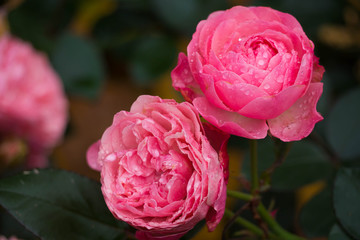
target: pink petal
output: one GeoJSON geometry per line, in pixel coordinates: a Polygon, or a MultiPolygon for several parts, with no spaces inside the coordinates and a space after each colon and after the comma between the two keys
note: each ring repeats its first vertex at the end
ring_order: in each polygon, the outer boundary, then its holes
{"type": "Polygon", "coordinates": [[[132,105],[130,111],[130,112],[135,113],[143,113],[144,111],[144,106],[145,106],[153,102],[161,102],[162,100],[160,97],[156,96],[144,95],[140,95],[132,105]]]}
{"type": "Polygon", "coordinates": [[[314,127],[315,123],[323,119],[320,114],[316,110],[316,105],[322,93],[323,85],[322,83],[311,83],[305,95],[297,100],[295,104],[281,115],[273,119],[268,120],[270,131],[272,135],[286,142],[291,141],[296,141],[306,137],[311,133],[314,127]]]}
{"type": "Polygon", "coordinates": [[[209,103],[205,97],[202,97],[194,99],[193,103],[195,107],[203,117],[213,125],[230,134],[252,139],[261,139],[266,137],[267,133],[268,127],[265,120],[253,119],[248,118],[234,112],[230,112],[216,107],[209,103]]]}
{"type": "Polygon", "coordinates": [[[294,84],[299,85],[307,85],[310,83],[312,75],[313,67],[313,61],[314,57],[313,53],[307,52],[309,53],[304,54],[302,58],[300,67],[298,73],[297,77],[294,84]]]}
{"type": "Polygon", "coordinates": [[[228,182],[229,172],[229,157],[227,151],[227,144],[230,137],[230,135],[222,131],[210,124],[205,122],[203,125],[205,132],[205,134],[211,145],[219,155],[219,160],[224,172],[224,178],[226,183],[228,182]]]}
{"type": "Polygon", "coordinates": [[[222,218],[225,211],[226,193],[226,185],[225,183],[221,186],[220,193],[217,200],[215,202],[214,206],[213,206],[210,208],[206,217],[206,221],[207,225],[209,231],[214,231],[217,225],[218,225],[222,218]]]}
{"type": "Polygon", "coordinates": [[[91,145],[88,149],[86,154],[87,162],[90,168],[91,168],[94,170],[101,171],[101,166],[98,159],[98,154],[100,146],[100,140],[91,145]]]}
{"type": "Polygon", "coordinates": [[[257,16],[254,13],[251,8],[246,7],[242,6],[235,6],[230,9],[227,10],[224,15],[225,15],[224,18],[227,19],[234,19],[239,23],[245,22],[249,20],[257,20],[257,16]]]}
{"type": "Polygon", "coordinates": [[[181,92],[184,97],[186,101],[191,101],[196,97],[203,95],[203,94],[200,89],[200,87],[193,77],[190,68],[187,56],[183,53],[180,53],[178,57],[178,65],[171,71],[172,84],[175,89],[181,92]]]}
{"type": "Polygon", "coordinates": [[[324,67],[320,65],[319,64],[319,57],[318,59],[315,55],[314,57],[314,61],[313,59],[314,63],[313,68],[312,78],[311,82],[313,83],[316,82],[320,82],[322,78],[325,71],[324,67]]]}
{"type": "Polygon", "coordinates": [[[285,111],[294,104],[299,97],[305,92],[306,86],[302,85],[294,85],[282,91],[278,94],[274,96],[267,96],[258,98],[252,101],[240,110],[237,112],[242,115],[250,118],[263,119],[269,119],[274,118],[278,116],[285,111]]]}
{"type": "MultiPolygon", "coordinates": [[[[214,105],[222,109],[229,110],[230,110],[222,101],[217,94],[215,87],[215,81],[214,77],[217,77],[210,74],[201,73],[196,76],[198,79],[199,77],[199,81],[201,89],[205,95],[211,102],[214,105]]],[[[202,73],[202,68],[200,61],[197,57],[197,61],[196,68],[195,72],[201,72],[196,70],[200,68],[202,73]]],[[[214,68],[211,66],[209,66],[209,69],[214,68]]]]}
{"type": "Polygon", "coordinates": [[[215,83],[216,90],[220,98],[228,107],[234,111],[237,111],[253,100],[260,97],[265,97],[269,95],[266,92],[259,88],[253,85],[245,83],[230,83],[223,81],[219,81],[215,83]]]}
{"type": "Polygon", "coordinates": [[[281,18],[280,18],[277,13],[279,13],[268,7],[250,7],[250,9],[259,19],[267,21],[267,22],[271,22],[275,21],[277,22],[281,22],[281,18]]]}
{"type": "Polygon", "coordinates": [[[234,32],[238,24],[234,19],[230,19],[220,23],[218,27],[215,30],[213,34],[211,45],[211,51],[212,51],[217,55],[221,54],[223,52],[224,48],[229,41],[229,39],[234,32]]]}

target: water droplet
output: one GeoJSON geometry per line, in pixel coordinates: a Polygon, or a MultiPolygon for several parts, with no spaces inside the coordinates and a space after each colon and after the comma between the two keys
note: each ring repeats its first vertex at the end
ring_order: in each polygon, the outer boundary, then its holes
{"type": "Polygon", "coordinates": [[[314,90],[313,92],[312,90],[311,95],[314,96],[315,94],[314,90]]]}
{"type": "Polygon", "coordinates": [[[265,64],[265,61],[261,59],[261,60],[258,61],[258,64],[261,66],[265,64]]]}
{"type": "Polygon", "coordinates": [[[270,88],[270,85],[269,84],[265,84],[264,86],[264,90],[265,88],[266,90],[270,88]]]}
{"type": "Polygon", "coordinates": [[[242,38],[238,38],[239,43],[241,40],[242,42],[242,38]]]}
{"type": "Polygon", "coordinates": [[[264,58],[268,58],[268,53],[266,52],[264,52],[263,55],[264,58]]]}
{"type": "Polygon", "coordinates": [[[283,129],[282,134],[287,136],[292,135],[293,135],[293,132],[295,132],[297,127],[297,123],[292,123],[290,124],[286,127],[283,129]]]}
{"type": "Polygon", "coordinates": [[[247,95],[247,97],[250,93],[250,91],[248,89],[246,92],[245,90],[245,95],[247,95]]]}
{"type": "Polygon", "coordinates": [[[276,80],[278,83],[282,83],[283,81],[283,76],[279,76],[276,80]]]}
{"type": "Polygon", "coordinates": [[[116,155],[113,153],[109,155],[106,157],[106,160],[110,161],[114,161],[116,159],[116,155]]]}
{"type": "Polygon", "coordinates": [[[303,112],[302,117],[303,118],[305,118],[309,115],[310,111],[308,110],[307,110],[303,112]]]}

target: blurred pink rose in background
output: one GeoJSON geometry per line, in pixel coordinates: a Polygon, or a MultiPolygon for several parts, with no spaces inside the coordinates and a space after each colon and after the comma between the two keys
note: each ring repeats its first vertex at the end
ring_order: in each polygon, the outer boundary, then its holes
{"type": "Polygon", "coordinates": [[[37,52],[27,43],[8,35],[5,35],[0,38],[0,141],[6,141],[10,138],[13,143],[19,142],[13,138],[26,142],[28,151],[26,165],[28,168],[39,167],[43,167],[47,165],[47,160],[46,156],[49,152],[62,137],[67,121],[67,101],[64,94],[60,79],[50,65],[47,58],[42,54],[37,52]]]}
{"type": "Polygon", "coordinates": [[[101,139],[90,147],[87,154],[88,165],[94,169],[101,171],[102,192],[108,207],[115,217],[130,224],[139,230],[136,234],[138,239],[178,239],[192,228],[205,217],[209,231],[213,231],[223,216],[225,207],[228,158],[226,151],[226,146],[229,135],[210,128],[205,129],[212,136],[213,147],[206,136],[198,114],[190,103],[178,103],[173,100],[164,100],[158,97],[145,95],[139,97],[132,105],[130,112],[122,111],[116,114],[112,124],[104,133],[101,139]]]}
{"type": "Polygon", "coordinates": [[[212,124],[228,133],[251,139],[260,139],[266,137],[268,130],[274,136],[284,141],[290,141],[299,140],[309,135],[317,122],[323,119],[316,110],[316,104],[321,95],[323,86],[320,82],[324,71],[323,67],[318,64],[318,59],[314,54],[314,46],[304,33],[301,26],[293,16],[265,7],[247,7],[237,6],[228,10],[215,12],[209,15],[208,19],[200,22],[187,49],[187,55],[180,53],[177,67],[172,72],[173,85],[175,89],[181,91],[186,100],[191,102],[204,118],[212,124]]]}

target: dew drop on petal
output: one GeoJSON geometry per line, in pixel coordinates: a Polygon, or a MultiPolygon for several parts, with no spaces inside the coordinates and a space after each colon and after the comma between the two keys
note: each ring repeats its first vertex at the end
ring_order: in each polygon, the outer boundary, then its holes
{"type": "Polygon", "coordinates": [[[293,129],[296,129],[297,123],[295,122],[296,123],[292,123],[288,125],[288,126],[283,129],[282,134],[285,136],[291,135],[291,132],[295,130],[293,129]]]}
{"type": "Polygon", "coordinates": [[[265,84],[264,86],[264,90],[265,88],[266,90],[270,88],[270,85],[269,84],[265,84]]]}
{"type": "Polygon", "coordinates": [[[110,161],[114,161],[116,159],[116,155],[113,153],[109,155],[106,157],[106,160],[110,161]]]}
{"type": "Polygon", "coordinates": [[[261,66],[265,64],[265,61],[261,59],[261,60],[258,61],[258,64],[261,66]]]}

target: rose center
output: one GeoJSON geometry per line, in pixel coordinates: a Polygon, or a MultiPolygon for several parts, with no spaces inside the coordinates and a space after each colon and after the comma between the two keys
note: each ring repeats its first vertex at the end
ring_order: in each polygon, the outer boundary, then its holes
{"type": "Polygon", "coordinates": [[[244,45],[244,46],[247,50],[245,53],[245,57],[247,61],[247,63],[252,65],[260,69],[266,69],[270,60],[274,56],[278,53],[278,50],[267,40],[263,38],[259,37],[255,37],[248,39],[244,45]]]}

